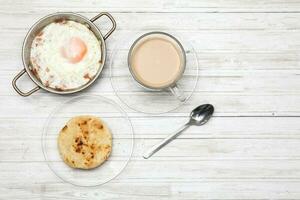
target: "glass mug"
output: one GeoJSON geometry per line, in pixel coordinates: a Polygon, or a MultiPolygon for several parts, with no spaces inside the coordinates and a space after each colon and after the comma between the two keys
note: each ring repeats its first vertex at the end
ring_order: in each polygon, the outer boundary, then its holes
{"type": "Polygon", "coordinates": [[[183,47],[179,41],[173,36],[167,33],[163,32],[158,32],[156,31],[147,33],[139,37],[132,45],[129,51],[128,56],[128,64],[129,70],[134,79],[142,86],[147,89],[153,91],[158,91],[162,90],[169,89],[176,98],[182,102],[186,100],[186,97],[183,92],[176,83],[183,75],[185,70],[186,64],[186,58],[185,51],[183,47]],[[157,80],[164,82],[156,83],[157,80]],[[159,67],[164,66],[164,69],[159,67]]]}

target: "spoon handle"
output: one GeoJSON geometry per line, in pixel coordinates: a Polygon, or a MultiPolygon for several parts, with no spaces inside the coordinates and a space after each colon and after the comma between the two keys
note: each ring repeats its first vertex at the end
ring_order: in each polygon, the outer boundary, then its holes
{"type": "Polygon", "coordinates": [[[164,139],[160,142],[157,144],[153,146],[144,153],[143,157],[146,159],[147,159],[152,156],[152,155],[158,151],[167,144],[173,140],[178,136],[186,129],[191,125],[188,123],[186,123],[186,124],[179,128],[176,132],[171,134],[164,139]]]}

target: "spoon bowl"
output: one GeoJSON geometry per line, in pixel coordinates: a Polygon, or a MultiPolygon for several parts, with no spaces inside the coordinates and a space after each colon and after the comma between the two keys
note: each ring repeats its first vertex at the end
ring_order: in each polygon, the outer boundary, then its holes
{"type": "Polygon", "coordinates": [[[209,104],[204,104],[197,107],[192,111],[190,115],[190,119],[189,123],[192,125],[196,125],[199,126],[203,125],[208,122],[214,111],[214,109],[213,105],[209,104]]]}

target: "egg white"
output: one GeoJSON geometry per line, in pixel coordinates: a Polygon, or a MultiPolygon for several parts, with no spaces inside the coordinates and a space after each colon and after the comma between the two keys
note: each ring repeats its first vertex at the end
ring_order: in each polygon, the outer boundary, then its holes
{"type": "Polygon", "coordinates": [[[31,46],[30,61],[31,59],[31,69],[37,76],[45,86],[60,90],[68,90],[81,87],[86,84],[96,75],[101,63],[101,42],[96,37],[93,32],[84,25],[77,22],[68,20],[60,23],[53,22],[42,29],[40,33],[34,39],[31,46]],[[87,48],[87,51],[82,60],[76,63],[72,63],[62,56],[61,49],[72,37],[78,37],[84,42],[87,48]]]}

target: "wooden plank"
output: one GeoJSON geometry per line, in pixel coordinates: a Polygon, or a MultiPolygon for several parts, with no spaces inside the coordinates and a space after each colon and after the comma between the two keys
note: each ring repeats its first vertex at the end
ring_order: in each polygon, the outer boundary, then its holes
{"type": "Polygon", "coordinates": [[[48,200],[57,199],[88,199],[95,200],[100,198],[105,200],[108,199],[115,199],[136,200],[143,199],[147,200],[164,199],[249,199],[265,199],[266,195],[270,198],[275,199],[299,199],[299,182],[275,181],[269,182],[271,181],[238,181],[229,182],[219,181],[204,182],[166,183],[162,181],[161,182],[143,183],[116,183],[105,186],[94,188],[80,188],[67,185],[60,183],[42,183],[18,185],[9,186],[0,189],[5,199],[44,199],[48,200]]]}
{"type": "MultiPolygon", "coordinates": [[[[192,126],[183,133],[178,139],[191,139],[195,138],[200,139],[299,139],[300,137],[299,133],[300,129],[299,122],[299,117],[218,117],[213,117],[207,126],[197,127],[192,126]]],[[[2,133],[10,133],[8,134],[2,134],[1,138],[3,141],[26,140],[29,146],[30,140],[40,140],[44,125],[47,119],[32,116],[27,118],[17,117],[12,118],[0,118],[0,128],[2,133]],[[24,127],[26,127],[26,131],[24,131],[24,127]]],[[[187,116],[183,117],[165,117],[161,116],[151,117],[132,117],[131,120],[135,133],[135,138],[142,139],[161,139],[187,121],[187,116]]],[[[120,132],[118,135],[125,134],[124,130],[116,130],[120,132]]]]}
{"type": "MultiPolygon", "coordinates": [[[[156,154],[155,157],[160,160],[168,159],[173,160],[179,160],[184,159],[188,160],[211,159],[252,159],[256,158],[261,159],[299,159],[300,155],[300,143],[299,139],[287,138],[289,139],[201,139],[196,138],[188,139],[183,138],[174,141],[156,154]]],[[[23,139],[13,140],[4,140],[0,141],[0,153],[2,161],[43,161],[44,159],[41,149],[41,138],[30,138],[24,137],[23,139]]],[[[143,160],[142,156],[144,151],[160,141],[162,139],[135,139],[134,158],[139,160],[143,160]]],[[[127,154],[120,151],[131,141],[123,139],[114,140],[120,144],[114,146],[116,147],[114,159],[118,160],[123,159],[127,154]],[[121,146],[123,142],[125,146],[121,146]]],[[[53,145],[48,148],[48,154],[54,155],[57,150],[55,145],[53,145]]],[[[51,139],[52,143],[55,144],[55,138],[51,139]]],[[[55,161],[59,161],[59,159],[55,159],[55,161]]]]}
{"type": "MultiPolygon", "coordinates": [[[[190,179],[189,177],[166,179],[162,178],[154,179],[146,175],[137,174],[130,178],[125,178],[126,173],[133,173],[126,170],[115,180],[100,187],[94,188],[79,188],[64,183],[60,180],[50,171],[45,163],[19,163],[14,165],[0,164],[0,173],[1,197],[8,199],[14,198],[15,199],[52,199],[56,198],[65,199],[115,199],[158,199],[166,198],[179,199],[265,199],[267,194],[268,198],[277,199],[297,199],[300,197],[299,188],[300,184],[299,179],[276,179],[266,178],[254,179],[248,178],[244,179],[236,178],[228,178],[230,179],[218,178],[213,179],[205,178],[198,178],[190,179]]],[[[159,170],[167,171],[166,167],[160,166],[159,170]]],[[[219,171],[219,174],[226,173],[227,169],[225,167],[223,171],[219,171]]],[[[156,170],[149,170],[153,173],[157,173],[158,168],[153,168],[156,170]]],[[[150,171],[139,170],[145,174],[150,171]]],[[[183,173],[194,173],[192,171],[183,173]]],[[[247,173],[251,174],[251,169],[247,173]]],[[[181,176],[180,173],[175,176],[181,176]]],[[[195,176],[198,173],[194,172],[195,176]]]]}
{"type": "MultiPolygon", "coordinates": [[[[177,13],[160,13],[158,14],[154,12],[144,13],[130,12],[132,13],[114,12],[112,14],[117,23],[117,29],[115,33],[121,30],[139,30],[142,28],[146,30],[152,27],[170,28],[172,30],[178,30],[199,31],[203,30],[207,31],[212,30],[235,30],[239,31],[250,30],[258,30],[262,31],[271,30],[288,30],[292,31],[299,30],[300,26],[299,17],[300,19],[300,13],[256,13],[255,15],[252,13],[177,13]],[[143,22],[148,22],[146,27],[143,22]],[[129,20],[133,18],[136,20],[129,20]],[[172,26],[175,24],[176,22],[176,26],[172,26]]],[[[26,31],[38,20],[48,14],[44,12],[40,13],[35,12],[21,13],[14,13],[13,15],[9,15],[0,12],[0,25],[1,31],[9,31],[13,32],[17,30],[22,30],[26,31]],[[15,21],[12,23],[6,23],[9,21],[15,21]]],[[[108,28],[109,24],[108,20],[100,19],[96,24],[102,28],[108,28]]],[[[91,18],[98,14],[98,10],[97,12],[78,13],[88,18],[91,18]]]]}
{"type": "MultiPolygon", "coordinates": [[[[196,161],[191,161],[187,162],[179,161],[162,160],[158,162],[154,160],[138,161],[135,160],[130,162],[122,174],[113,182],[116,183],[128,182],[130,183],[139,182],[139,179],[145,182],[168,182],[166,181],[173,182],[199,181],[228,180],[237,180],[248,181],[261,179],[268,180],[283,180],[300,181],[300,160],[288,160],[284,162],[281,162],[277,160],[236,160],[196,161]]],[[[5,179],[11,184],[21,182],[34,183],[38,177],[43,177],[42,182],[58,182],[58,181],[55,175],[48,167],[46,163],[42,162],[34,162],[10,163],[0,162],[1,176],[1,186],[6,186],[5,179]],[[9,178],[15,176],[15,180],[9,180],[9,178]],[[39,174],[35,174],[33,173],[39,170],[39,174]],[[19,173],[19,177],[15,175],[19,173]]],[[[65,168],[59,169],[63,171],[70,169],[66,164],[65,168]]],[[[80,173],[77,174],[78,178],[81,177],[80,173]]]]}
{"type": "Polygon", "coordinates": [[[29,3],[21,0],[18,0],[13,3],[2,2],[2,12],[9,14],[15,12],[21,13],[34,12],[44,12],[68,11],[97,12],[105,10],[112,12],[112,11],[135,12],[150,12],[148,11],[157,12],[210,12],[299,12],[300,2],[296,0],[288,2],[284,0],[266,0],[258,1],[260,0],[245,1],[241,2],[238,0],[225,1],[227,0],[213,1],[202,1],[194,0],[181,2],[180,0],[158,0],[146,2],[136,0],[124,1],[111,0],[104,3],[98,0],[94,0],[83,3],[80,1],[60,1],[56,0],[51,2],[44,0],[40,1],[34,0],[29,3]]]}
{"type": "MultiPolygon", "coordinates": [[[[300,95],[261,95],[225,93],[218,93],[196,92],[192,97],[185,105],[175,110],[171,113],[166,113],[161,116],[187,116],[189,112],[197,106],[206,103],[210,103],[215,105],[216,110],[214,115],[217,116],[299,116],[300,111],[300,107],[299,103],[300,99],[300,95]]],[[[51,111],[62,102],[71,96],[62,96],[43,93],[39,91],[38,93],[28,98],[23,98],[18,95],[13,96],[2,96],[1,98],[4,103],[0,104],[0,110],[8,110],[11,112],[0,112],[0,118],[8,117],[6,118],[19,117],[36,117],[34,118],[42,117],[44,118],[48,116],[51,111]]],[[[131,98],[131,101],[129,101],[133,94],[128,92],[125,97],[127,101],[139,108],[144,109],[149,109],[152,107],[142,102],[142,101],[131,98]]],[[[89,94],[102,95],[113,100],[120,103],[116,96],[110,93],[104,93],[100,92],[89,92],[89,94]]],[[[139,116],[144,116],[144,114],[135,112],[121,104],[130,117],[139,116]]],[[[170,101],[176,100],[168,98],[169,105],[167,105],[167,101],[161,100],[162,97],[158,97],[160,100],[156,105],[163,106],[171,106],[170,101]]],[[[152,108],[152,112],[157,112],[163,110],[157,106],[156,108],[152,108]]],[[[141,99],[147,99],[147,96],[140,96],[141,99]]],[[[83,114],[84,110],[77,110],[83,114]]],[[[109,109],[104,113],[109,114],[109,109]]],[[[69,117],[73,113],[69,113],[69,117]]],[[[143,93],[138,95],[144,95],[143,93]]]]}

